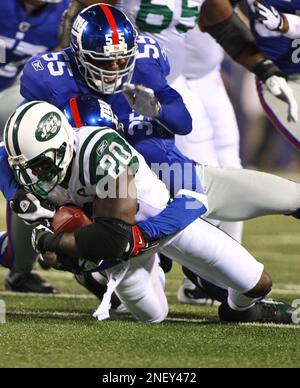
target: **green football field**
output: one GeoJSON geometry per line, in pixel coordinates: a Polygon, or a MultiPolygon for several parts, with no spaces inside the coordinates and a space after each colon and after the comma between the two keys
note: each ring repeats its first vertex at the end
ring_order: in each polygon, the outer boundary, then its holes
{"type": "MultiPolygon", "coordinates": [[[[97,322],[91,318],[91,314],[98,305],[97,300],[88,294],[73,281],[71,275],[53,271],[45,272],[41,275],[60,288],[60,295],[56,297],[19,295],[11,295],[4,292],[3,281],[6,271],[0,269],[0,300],[5,301],[7,310],[7,323],[0,325],[0,367],[7,367],[132,367],[300,367],[300,326],[254,325],[222,325],[218,323],[216,308],[181,305],[177,302],[176,294],[182,278],[180,269],[177,264],[167,279],[167,292],[170,308],[169,318],[162,324],[156,325],[136,323],[129,315],[113,316],[109,321],[97,322]]],[[[264,262],[268,271],[272,274],[274,281],[273,297],[288,302],[300,299],[300,221],[283,217],[269,217],[256,221],[246,222],[244,240],[248,249],[264,262]]]]}

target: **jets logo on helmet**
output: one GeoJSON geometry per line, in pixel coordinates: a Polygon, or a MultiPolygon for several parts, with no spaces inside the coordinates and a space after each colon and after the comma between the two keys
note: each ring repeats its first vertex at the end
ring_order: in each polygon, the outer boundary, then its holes
{"type": "Polygon", "coordinates": [[[71,37],[71,47],[75,55],[79,70],[81,74],[90,88],[103,94],[112,94],[121,92],[121,86],[126,82],[130,82],[134,70],[137,50],[137,32],[132,24],[126,16],[120,11],[114,7],[104,4],[97,4],[84,9],[78,16],[73,25],[71,37]]]}
{"type": "Polygon", "coordinates": [[[44,116],[41,120],[36,131],[36,138],[37,140],[42,142],[50,140],[57,135],[61,127],[61,121],[60,117],[57,113],[53,112],[51,112],[44,116]]]}
{"type": "Polygon", "coordinates": [[[4,137],[5,147],[7,151],[9,164],[14,171],[16,179],[20,185],[26,188],[42,199],[47,198],[48,194],[59,184],[64,180],[69,166],[73,158],[73,151],[75,136],[73,129],[62,112],[52,105],[45,102],[37,101],[33,101],[18,108],[10,117],[6,124],[4,132],[4,137]]]}

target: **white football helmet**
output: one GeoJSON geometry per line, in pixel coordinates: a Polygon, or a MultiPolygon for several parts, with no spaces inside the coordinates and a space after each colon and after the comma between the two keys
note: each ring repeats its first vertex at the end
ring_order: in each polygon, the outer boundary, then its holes
{"type": "Polygon", "coordinates": [[[11,167],[14,171],[16,179],[20,185],[26,188],[42,199],[45,199],[52,190],[65,179],[69,165],[72,162],[75,137],[73,129],[61,111],[54,106],[48,103],[39,101],[32,101],[20,107],[11,115],[6,124],[4,131],[4,137],[5,147],[9,156],[8,160],[11,167]]]}

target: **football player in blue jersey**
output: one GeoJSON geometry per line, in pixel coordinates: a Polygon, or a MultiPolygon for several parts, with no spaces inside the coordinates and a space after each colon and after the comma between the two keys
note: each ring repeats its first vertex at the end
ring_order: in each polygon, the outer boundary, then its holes
{"type": "Polygon", "coordinates": [[[24,65],[31,56],[53,49],[58,45],[58,30],[60,21],[63,13],[69,4],[70,0],[11,0],[0,2],[0,45],[2,50],[1,54],[0,69],[0,137],[2,136],[3,128],[6,121],[9,116],[22,100],[19,91],[19,86],[18,77],[24,65]]]}
{"type": "MultiPolygon", "coordinates": [[[[300,17],[299,19],[300,4],[298,0],[285,1],[275,0],[266,0],[262,1],[246,0],[251,29],[261,50],[285,73],[289,76],[288,84],[292,90],[297,101],[299,104],[300,98],[300,72],[299,68],[300,60],[300,43],[299,39],[300,35],[300,17]]],[[[300,122],[299,118],[296,122],[289,122],[286,118],[284,112],[284,104],[280,101],[274,100],[273,96],[266,90],[262,84],[258,81],[257,86],[259,97],[264,110],[277,129],[282,133],[284,137],[298,149],[300,149],[300,122]]]]}
{"type": "MultiPolygon", "coordinates": [[[[250,71],[255,73],[272,95],[288,104],[288,109],[287,122],[295,122],[298,118],[298,105],[293,95],[292,91],[286,83],[286,77],[258,47],[252,34],[249,34],[249,30],[233,10],[231,3],[235,4],[237,1],[223,0],[197,0],[197,6],[202,6],[199,21],[199,26],[203,31],[207,32],[214,37],[217,41],[232,58],[250,71]]],[[[78,12],[88,5],[95,4],[98,0],[72,0],[68,11],[64,16],[61,28],[61,44],[64,48],[69,45],[69,39],[72,23],[78,12]]],[[[107,0],[107,3],[119,7],[124,8],[123,0],[107,0]]],[[[147,2],[144,6],[145,17],[145,23],[147,24],[146,17],[152,5],[147,2]]],[[[162,18],[164,22],[168,18],[170,18],[166,23],[171,23],[170,14],[166,17],[162,11],[162,18]]],[[[170,11],[169,4],[162,4],[161,6],[170,11]]],[[[195,8],[188,9],[194,16],[195,8]]],[[[152,27],[154,32],[158,32],[154,25],[152,27]]],[[[182,26],[179,26],[180,33],[182,26]]]]}
{"type": "MultiPolygon", "coordinates": [[[[70,0],[12,0],[0,2],[0,44],[1,48],[0,79],[0,137],[1,139],[5,121],[22,100],[19,90],[19,77],[24,65],[31,56],[55,48],[58,44],[58,29],[63,12],[68,6],[70,0]]],[[[7,267],[14,269],[6,279],[6,289],[16,291],[41,292],[57,292],[54,288],[46,283],[37,275],[31,272],[33,257],[36,256],[24,238],[24,249],[19,249],[20,244],[14,246],[14,238],[9,239],[11,244],[5,245],[7,237],[5,232],[0,239],[0,249],[3,250],[2,261],[7,267]],[[9,246],[9,250],[3,248],[9,246]]],[[[18,222],[8,211],[7,223],[14,231],[13,236],[17,233],[25,237],[30,236],[30,230],[18,222]]],[[[1,170],[1,181],[5,180],[5,172],[1,170]]]]}

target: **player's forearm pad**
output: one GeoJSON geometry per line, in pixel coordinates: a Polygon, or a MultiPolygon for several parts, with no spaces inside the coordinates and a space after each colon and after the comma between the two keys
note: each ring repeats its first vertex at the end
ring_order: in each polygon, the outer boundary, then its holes
{"type": "Polygon", "coordinates": [[[253,73],[256,74],[261,81],[266,82],[270,77],[275,76],[282,77],[287,79],[287,77],[272,61],[268,59],[264,59],[255,66],[252,70],[253,73]]]}
{"type": "Polygon", "coordinates": [[[80,229],[75,232],[75,239],[78,250],[80,254],[80,258],[93,261],[97,263],[101,260],[119,258],[121,258],[128,247],[130,236],[132,226],[116,219],[98,218],[94,223],[86,227],[80,229]]]}
{"type": "Polygon", "coordinates": [[[260,50],[256,42],[254,37],[251,32],[236,13],[234,12],[230,18],[222,22],[212,26],[207,26],[204,30],[214,37],[217,41],[224,49],[233,59],[237,59],[242,52],[246,51],[253,54],[260,52],[260,50]]]}

